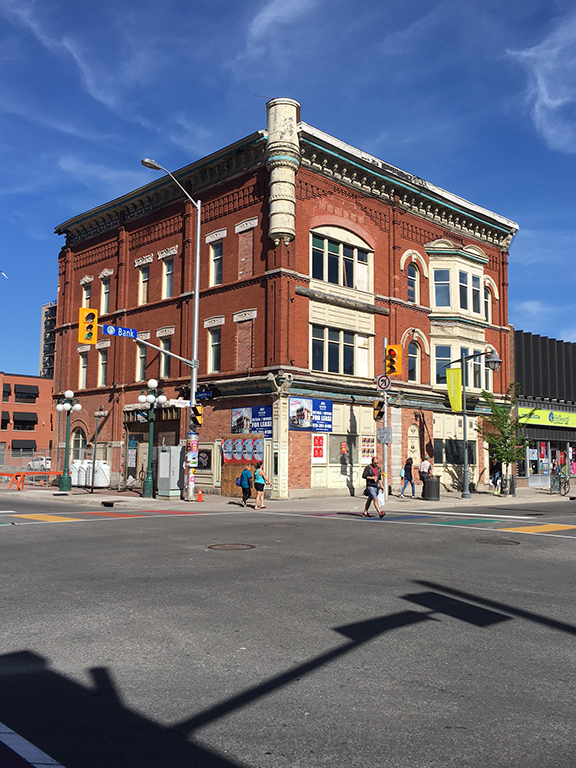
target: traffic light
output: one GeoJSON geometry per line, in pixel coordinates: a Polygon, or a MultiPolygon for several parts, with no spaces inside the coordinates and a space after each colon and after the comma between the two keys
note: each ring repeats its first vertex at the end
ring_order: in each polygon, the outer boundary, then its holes
{"type": "Polygon", "coordinates": [[[203,405],[199,404],[192,405],[192,421],[193,425],[197,427],[201,427],[203,422],[203,405]]]}
{"type": "Polygon", "coordinates": [[[383,400],[373,400],[373,417],[375,421],[381,421],[384,417],[384,410],[385,404],[383,400]]]}
{"type": "Polygon", "coordinates": [[[98,325],[98,311],[90,308],[80,308],[79,315],[78,342],[84,344],[96,344],[98,335],[97,331],[98,325]]]}
{"type": "Polygon", "coordinates": [[[385,374],[389,376],[400,376],[402,371],[402,345],[386,345],[385,366],[385,374]]]}

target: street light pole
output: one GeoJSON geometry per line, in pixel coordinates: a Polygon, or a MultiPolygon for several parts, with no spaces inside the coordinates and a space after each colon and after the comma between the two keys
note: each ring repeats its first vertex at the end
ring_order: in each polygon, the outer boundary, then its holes
{"type": "Polygon", "coordinates": [[[147,472],[142,487],[142,498],[153,498],[153,476],[152,469],[153,447],[153,435],[155,408],[156,403],[163,404],[167,399],[162,389],[158,388],[158,381],[154,379],[150,379],[147,383],[149,389],[143,389],[138,397],[139,403],[149,403],[149,432],[148,449],[147,472]]]}
{"type": "Polygon", "coordinates": [[[502,362],[494,348],[490,352],[486,351],[465,355],[463,350],[461,350],[461,358],[449,362],[443,367],[447,367],[455,363],[460,362],[461,367],[462,389],[463,438],[464,448],[463,467],[464,471],[463,480],[463,488],[461,498],[470,499],[471,495],[469,487],[468,443],[467,426],[466,383],[466,363],[470,360],[487,355],[486,363],[487,367],[494,371],[498,370],[502,362]]]}
{"type": "Polygon", "coordinates": [[[144,166],[151,169],[164,171],[170,177],[196,209],[196,232],[195,255],[193,308],[192,343],[190,398],[189,425],[187,440],[188,487],[187,500],[192,501],[194,497],[194,489],[195,471],[190,462],[191,445],[198,445],[198,437],[195,431],[193,417],[196,398],[199,362],[198,358],[199,312],[200,262],[201,201],[194,200],[184,187],[171,172],[152,159],[145,158],[140,162],[144,166]]]}
{"type": "Polygon", "coordinates": [[[65,449],[65,454],[63,472],[60,478],[59,487],[60,491],[67,492],[71,490],[71,478],[69,468],[70,427],[70,417],[72,411],[80,411],[82,406],[74,394],[73,390],[66,390],[64,394],[64,398],[61,398],[56,406],[56,410],[60,412],[66,411],[66,426],[65,449]]]}

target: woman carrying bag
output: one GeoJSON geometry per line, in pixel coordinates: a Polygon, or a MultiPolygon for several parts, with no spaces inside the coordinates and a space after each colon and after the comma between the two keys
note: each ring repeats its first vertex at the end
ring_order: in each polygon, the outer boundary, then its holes
{"type": "Polygon", "coordinates": [[[400,498],[404,498],[404,493],[409,482],[411,484],[412,494],[412,498],[415,498],[415,485],[412,473],[413,458],[407,457],[405,465],[403,471],[403,475],[404,481],[400,496],[400,498]]]}

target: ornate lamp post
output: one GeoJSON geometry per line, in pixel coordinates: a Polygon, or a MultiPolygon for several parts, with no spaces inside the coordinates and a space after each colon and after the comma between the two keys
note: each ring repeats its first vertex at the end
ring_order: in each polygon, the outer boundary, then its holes
{"type": "Polygon", "coordinates": [[[137,400],[141,403],[149,403],[149,430],[148,453],[147,472],[142,487],[142,498],[153,498],[153,480],[152,467],[153,445],[153,434],[155,407],[156,403],[162,404],[166,402],[167,398],[164,394],[162,389],[158,387],[158,381],[155,379],[151,379],[147,382],[148,388],[142,390],[137,400]]]}
{"type": "Polygon", "coordinates": [[[80,411],[82,406],[74,394],[73,390],[66,390],[63,398],[59,400],[56,406],[56,410],[60,412],[67,411],[66,426],[65,457],[63,473],[60,479],[59,486],[60,490],[67,492],[71,490],[71,478],[69,470],[70,423],[70,416],[72,411],[80,411]]]}
{"type": "Polygon", "coordinates": [[[459,362],[461,366],[462,388],[463,437],[464,449],[464,468],[462,498],[471,499],[469,484],[468,449],[467,426],[466,385],[466,363],[470,360],[481,357],[486,356],[485,364],[490,370],[495,371],[499,369],[502,362],[495,349],[488,351],[465,355],[463,350],[461,353],[461,357],[448,363],[445,367],[459,362]]]}

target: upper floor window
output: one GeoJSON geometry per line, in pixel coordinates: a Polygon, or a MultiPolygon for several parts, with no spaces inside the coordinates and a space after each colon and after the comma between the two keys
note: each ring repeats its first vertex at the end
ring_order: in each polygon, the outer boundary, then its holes
{"type": "Polygon", "coordinates": [[[139,268],[139,304],[144,304],[148,303],[149,297],[150,265],[146,265],[139,268]]]}
{"type": "Polygon", "coordinates": [[[217,327],[209,330],[208,368],[208,372],[219,372],[221,369],[221,328],[217,327]]]}
{"type": "Polygon", "coordinates": [[[437,345],[435,348],[436,376],[436,384],[447,384],[446,367],[451,359],[451,346],[447,345],[437,345]]]}
{"type": "Polygon", "coordinates": [[[480,314],[481,310],[480,277],[472,274],[472,311],[475,313],[480,314]]]}
{"type": "Polygon", "coordinates": [[[312,234],[312,258],[311,271],[313,279],[319,280],[346,287],[364,291],[368,291],[369,259],[369,251],[364,249],[315,234],[312,234]]]}
{"type": "Polygon", "coordinates": [[[214,286],[223,284],[223,241],[221,240],[210,244],[210,258],[211,266],[210,285],[214,286]]]}
{"type": "Polygon", "coordinates": [[[85,389],[87,386],[87,378],[88,356],[88,352],[83,352],[79,354],[79,389],[85,389]]]}
{"type": "Polygon", "coordinates": [[[90,308],[91,294],[91,283],[89,282],[83,285],[82,288],[83,295],[82,296],[82,307],[86,308],[90,308]]]}
{"type": "Polygon", "coordinates": [[[489,288],[485,287],[484,290],[484,317],[487,323],[491,323],[491,293],[489,288]]]}
{"type": "Polygon", "coordinates": [[[136,377],[136,381],[141,381],[146,380],[147,350],[147,347],[143,344],[137,343],[137,356],[136,377]]]}
{"type": "Polygon", "coordinates": [[[460,304],[460,308],[466,310],[468,309],[468,273],[460,271],[459,274],[459,286],[460,304]]]}
{"type": "MultiPolygon", "coordinates": [[[[160,354],[160,378],[170,378],[171,360],[170,355],[160,354]]],[[[160,345],[162,349],[168,352],[171,352],[171,336],[160,339],[160,345]]]]}
{"type": "Polygon", "coordinates": [[[479,356],[473,358],[472,362],[473,368],[473,387],[478,389],[482,389],[482,365],[483,359],[480,354],[481,350],[474,349],[474,354],[479,356]]]}
{"type": "Polygon", "coordinates": [[[110,309],[110,278],[104,278],[101,282],[101,293],[100,310],[100,314],[107,314],[110,309]]]}
{"type": "Polygon", "coordinates": [[[407,301],[413,303],[419,303],[419,273],[418,269],[413,262],[408,265],[407,274],[407,301]]]}
{"type": "Polygon", "coordinates": [[[174,258],[166,258],[163,262],[163,289],[162,294],[165,299],[173,297],[174,258]]]}
{"type": "Polygon", "coordinates": [[[98,382],[98,386],[106,386],[107,382],[107,367],[108,349],[107,348],[99,350],[99,359],[98,382]]]}
{"type": "Polygon", "coordinates": [[[446,269],[435,269],[434,272],[435,300],[435,305],[438,307],[451,307],[450,296],[450,270],[446,269]]]}
{"type": "Polygon", "coordinates": [[[311,363],[312,370],[355,376],[369,377],[369,341],[367,336],[343,330],[315,325],[312,326],[311,363]]]}
{"type": "Polygon", "coordinates": [[[413,341],[409,343],[408,350],[408,381],[419,382],[420,374],[420,349],[418,344],[413,341]]]}

